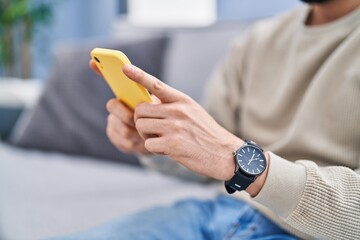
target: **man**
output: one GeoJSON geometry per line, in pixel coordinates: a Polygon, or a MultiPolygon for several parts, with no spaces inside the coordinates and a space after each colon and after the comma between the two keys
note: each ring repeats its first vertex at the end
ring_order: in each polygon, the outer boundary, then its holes
{"type": "Polygon", "coordinates": [[[303,0],[311,4],[279,17],[257,24],[247,37],[237,42],[208,89],[207,112],[190,98],[130,64],[122,69],[128,77],[146,87],[157,99],[157,104],[140,103],[133,114],[123,103],[111,99],[107,106],[109,113],[107,133],[113,144],[125,152],[166,155],[192,171],[205,176],[225,182],[226,192],[235,194],[221,197],[211,201],[183,201],[171,207],[150,210],[114,222],[88,232],[70,237],[70,239],[227,239],[293,239],[297,237],[323,239],[360,239],[360,176],[353,170],[360,167],[360,49],[360,0],[303,0]],[[243,139],[255,140],[258,144],[243,139]],[[244,190],[252,197],[245,196],[244,190]]]}

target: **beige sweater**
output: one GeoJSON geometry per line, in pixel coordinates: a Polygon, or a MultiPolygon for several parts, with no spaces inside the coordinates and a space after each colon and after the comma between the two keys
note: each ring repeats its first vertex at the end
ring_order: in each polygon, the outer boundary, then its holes
{"type": "Polygon", "coordinates": [[[281,217],[280,223],[290,231],[303,238],[332,239],[360,239],[360,177],[352,169],[360,168],[360,8],[339,20],[322,26],[308,27],[303,24],[310,9],[304,6],[295,11],[276,18],[258,23],[247,36],[236,43],[222,67],[218,72],[209,87],[207,107],[212,116],[222,125],[243,139],[254,140],[270,152],[271,160],[267,179],[262,191],[253,199],[281,217]]]}
{"type": "MultiPolygon", "coordinates": [[[[231,50],[225,62],[217,72],[208,89],[207,108],[212,116],[222,125],[243,139],[253,140],[262,145],[264,149],[270,151],[271,158],[267,180],[262,190],[254,199],[250,199],[244,192],[237,193],[238,197],[245,199],[286,229],[296,235],[306,239],[360,239],[360,176],[351,169],[360,168],[360,8],[339,20],[325,25],[314,27],[306,27],[304,23],[310,9],[304,6],[294,11],[276,18],[258,23],[245,38],[240,39],[231,50]]],[[[166,160],[151,161],[143,159],[145,165],[162,170],[175,171],[171,164],[164,164],[166,160]]]]}

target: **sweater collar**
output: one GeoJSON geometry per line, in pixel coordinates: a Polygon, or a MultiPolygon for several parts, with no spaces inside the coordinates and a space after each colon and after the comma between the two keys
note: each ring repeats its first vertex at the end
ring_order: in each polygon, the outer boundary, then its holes
{"type": "Polygon", "coordinates": [[[305,25],[305,23],[310,13],[311,9],[310,5],[305,5],[303,8],[301,21],[302,27],[303,32],[306,34],[312,34],[310,35],[328,33],[332,31],[336,31],[340,30],[345,31],[350,31],[359,26],[360,24],[360,7],[358,7],[350,13],[338,19],[328,23],[316,26],[309,26],[305,25]]]}

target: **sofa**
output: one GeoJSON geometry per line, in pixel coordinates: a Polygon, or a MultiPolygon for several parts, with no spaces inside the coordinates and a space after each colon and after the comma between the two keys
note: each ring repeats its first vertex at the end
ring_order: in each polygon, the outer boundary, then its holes
{"type": "Polygon", "coordinates": [[[24,112],[18,121],[9,141],[0,143],[0,239],[41,239],[77,232],[146,208],[162,205],[167,205],[184,198],[211,198],[218,193],[219,183],[201,183],[162,174],[142,167],[137,157],[118,151],[108,140],[105,133],[107,113],[105,107],[106,102],[114,96],[105,82],[88,68],[89,53],[93,47],[100,47],[118,49],[126,53],[132,63],[142,68],[168,84],[186,93],[201,103],[204,87],[212,72],[220,62],[234,38],[243,33],[252,24],[248,22],[222,22],[209,27],[186,29],[148,29],[128,27],[111,39],[99,39],[69,43],[57,47],[54,53],[53,66],[46,81],[42,95],[34,108],[24,112]]]}

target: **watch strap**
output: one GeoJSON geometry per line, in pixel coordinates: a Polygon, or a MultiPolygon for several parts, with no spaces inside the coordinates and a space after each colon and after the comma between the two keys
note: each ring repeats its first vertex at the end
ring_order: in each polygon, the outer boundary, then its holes
{"type": "Polygon", "coordinates": [[[250,184],[254,182],[255,178],[256,177],[248,177],[242,174],[236,173],[235,174],[230,180],[226,181],[225,182],[225,187],[228,193],[231,194],[235,192],[236,191],[241,191],[246,189],[250,184]]]}

